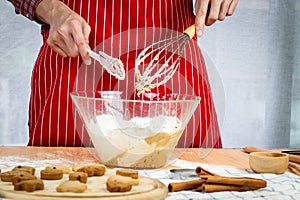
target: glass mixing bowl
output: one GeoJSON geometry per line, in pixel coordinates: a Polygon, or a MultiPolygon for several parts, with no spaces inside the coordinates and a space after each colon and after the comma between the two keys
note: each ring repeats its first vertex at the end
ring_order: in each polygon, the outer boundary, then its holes
{"type": "Polygon", "coordinates": [[[82,119],[99,157],[104,164],[110,167],[123,167],[141,169],[150,169],[162,167],[166,165],[184,130],[200,101],[200,97],[189,95],[173,94],[151,93],[146,93],[139,96],[127,97],[125,93],[114,91],[103,91],[91,92],[83,91],[81,92],[75,92],[71,93],[72,100],[78,112],[82,119]]]}

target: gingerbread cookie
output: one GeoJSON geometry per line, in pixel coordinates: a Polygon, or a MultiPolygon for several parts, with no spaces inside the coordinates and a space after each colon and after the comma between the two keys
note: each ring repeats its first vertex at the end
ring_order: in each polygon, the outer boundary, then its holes
{"type": "Polygon", "coordinates": [[[130,169],[118,169],[120,170],[116,170],[116,175],[124,176],[133,178],[134,179],[138,179],[138,171],[130,169]]]}
{"type": "Polygon", "coordinates": [[[69,176],[69,180],[72,181],[78,181],[82,183],[87,183],[88,175],[87,173],[83,172],[72,172],[74,173],[70,173],[69,176]]]}
{"type": "Polygon", "coordinates": [[[51,169],[59,169],[63,171],[63,174],[69,174],[70,172],[70,168],[66,166],[60,165],[50,165],[52,166],[48,166],[45,168],[46,170],[51,169]]]}
{"type": "Polygon", "coordinates": [[[63,178],[63,171],[59,169],[43,169],[45,170],[41,170],[40,175],[41,179],[46,180],[58,180],[63,178]]]}
{"type": "Polygon", "coordinates": [[[15,176],[23,175],[26,176],[30,176],[31,174],[25,171],[6,171],[8,172],[4,172],[0,174],[1,180],[1,181],[6,182],[12,182],[12,178],[15,176]]]}
{"type": "Polygon", "coordinates": [[[66,181],[64,182],[63,182],[56,187],[56,191],[59,192],[69,192],[80,193],[84,192],[87,188],[87,185],[83,183],[81,183],[78,181],[66,181]]]}
{"type": "Polygon", "coordinates": [[[81,164],[83,165],[78,165],[73,167],[73,170],[76,172],[84,172],[88,174],[88,177],[97,176],[103,176],[105,174],[106,168],[104,165],[100,164],[81,164]]]}
{"type": "Polygon", "coordinates": [[[26,173],[22,173],[18,175],[12,177],[12,184],[15,185],[17,183],[28,180],[36,180],[37,178],[36,176],[26,173]]]}
{"type": "Polygon", "coordinates": [[[133,178],[117,175],[113,175],[109,177],[106,182],[106,187],[108,191],[113,192],[127,192],[131,190],[133,185],[138,185],[139,181],[136,179],[131,179],[133,178]]]}
{"type": "Polygon", "coordinates": [[[43,190],[44,188],[44,184],[42,180],[25,180],[27,181],[23,181],[15,184],[14,186],[14,190],[24,190],[28,192],[34,192],[36,190],[43,190]]]}
{"type": "Polygon", "coordinates": [[[20,165],[15,167],[11,170],[14,171],[25,171],[33,175],[35,174],[35,168],[30,166],[22,166],[20,165]]]}

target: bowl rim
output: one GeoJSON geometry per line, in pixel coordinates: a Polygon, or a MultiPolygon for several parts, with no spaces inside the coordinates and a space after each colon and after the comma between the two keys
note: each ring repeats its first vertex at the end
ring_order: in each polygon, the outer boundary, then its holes
{"type": "Polygon", "coordinates": [[[74,91],[70,92],[70,96],[73,98],[77,98],[93,100],[106,100],[113,101],[132,102],[144,102],[142,103],[149,102],[157,102],[161,103],[166,102],[164,103],[181,102],[193,102],[198,101],[198,104],[201,100],[201,97],[196,95],[189,94],[173,93],[168,93],[156,92],[146,93],[147,95],[156,94],[168,95],[179,98],[181,99],[173,99],[175,100],[165,99],[158,100],[152,99],[129,99],[121,98],[123,99],[117,98],[112,98],[94,97],[82,94],[86,94],[105,93],[113,93],[121,95],[124,92],[120,91],[113,91],[107,90],[99,91],[101,90],[98,91],[74,91]]]}
{"type": "Polygon", "coordinates": [[[262,152],[252,152],[251,151],[250,156],[260,158],[265,158],[276,159],[280,159],[288,157],[288,155],[284,153],[278,152],[272,152],[264,151],[262,152]]]}

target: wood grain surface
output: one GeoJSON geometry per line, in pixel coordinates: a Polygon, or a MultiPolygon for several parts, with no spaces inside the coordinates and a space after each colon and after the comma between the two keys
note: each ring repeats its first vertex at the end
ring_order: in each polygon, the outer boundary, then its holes
{"type": "MultiPolygon", "coordinates": [[[[20,157],[26,159],[30,159],[34,161],[41,161],[45,160],[54,159],[61,160],[62,163],[66,165],[80,163],[84,161],[94,162],[101,163],[98,158],[94,149],[92,148],[70,147],[39,147],[17,146],[0,146],[0,162],[1,160],[1,156],[12,156],[20,157]]],[[[250,169],[248,161],[250,156],[239,149],[213,149],[191,148],[186,149],[182,148],[178,148],[174,150],[171,160],[181,159],[194,162],[199,162],[208,164],[219,165],[226,165],[239,168],[246,169],[250,169]]],[[[171,166],[167,166],[163,169],[169,168],[171,166]]],[[[35,162],[38,164],[43,162],[35,162]]],[[[172,164],[172,161],[171,162],[168,164],[172,164]]]]}

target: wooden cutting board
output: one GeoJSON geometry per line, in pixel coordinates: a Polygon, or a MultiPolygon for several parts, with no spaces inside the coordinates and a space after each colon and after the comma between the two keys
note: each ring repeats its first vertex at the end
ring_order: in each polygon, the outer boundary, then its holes
{"type": "Polygon", "coordinates": [[[13,186],[11,182],[4,182],[0,181],[0,197],[5,198],[19,199],[26,200],[42,200],[46,199],[65,200],[77,198],[78,199],[95,199],[132,200],[147,200],[151,199],[156,200],[161,200],[166,198],[168,194],[168,190],[166,186],[158,180],[147,177],[141,176],[139,178],[139,185],[133,186],[131,191],[127,192],[115,192],[113,193],[106,190],[106,181],[109,176],[116,173],[113,171],[107,171],[105,175],[100,177],[89,177],[87,183],[88,189],[83,193],[62,193],[56,192],[56,187],[62,182],[68,179],[68,175],[64,175],[63,179],[59,180],[51,181],[44,180],[44,190],[31,192],[21,191],[14,191],[13,186]]]}

